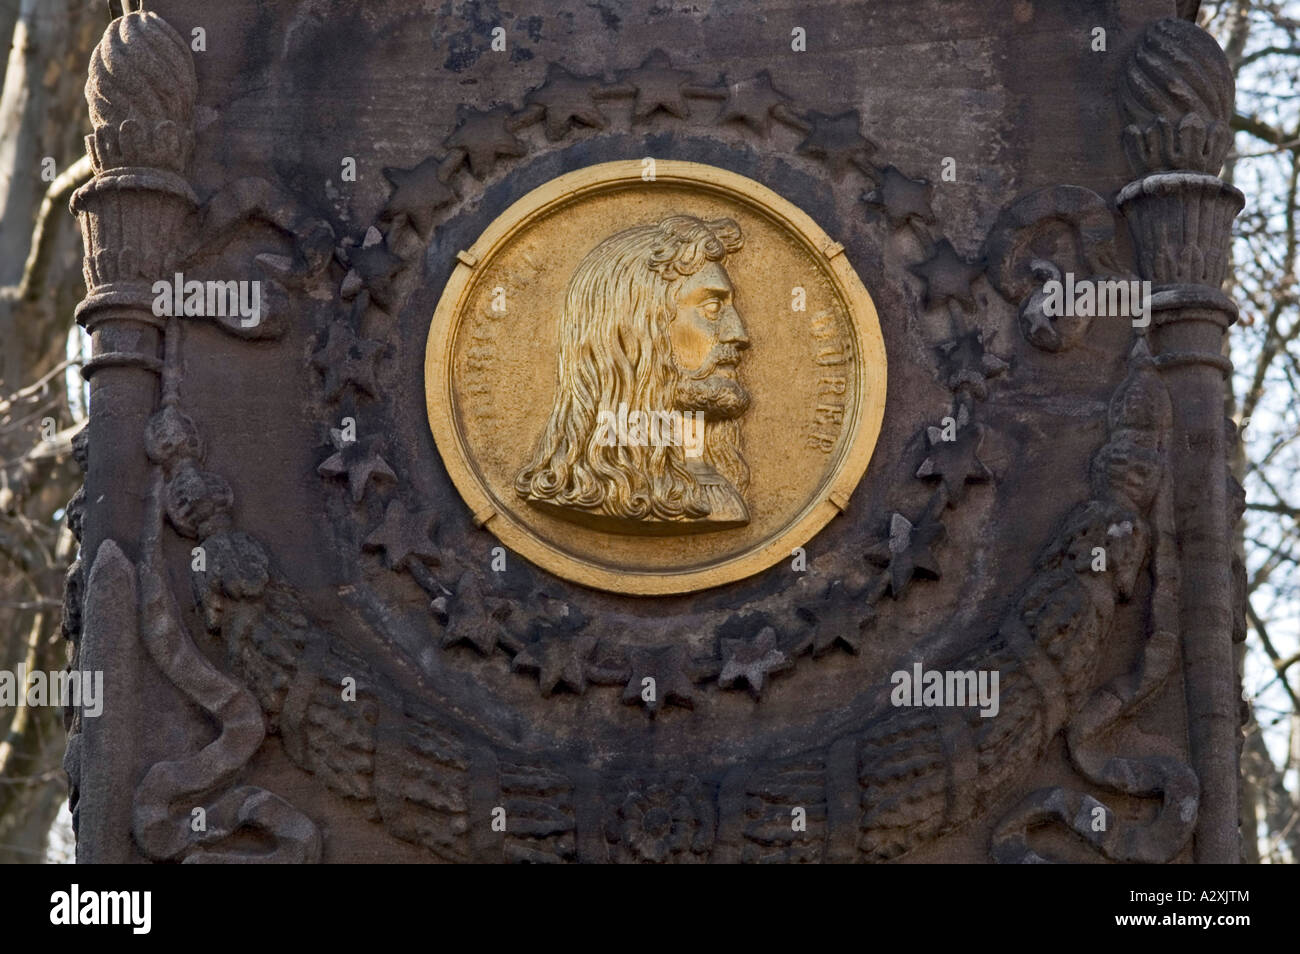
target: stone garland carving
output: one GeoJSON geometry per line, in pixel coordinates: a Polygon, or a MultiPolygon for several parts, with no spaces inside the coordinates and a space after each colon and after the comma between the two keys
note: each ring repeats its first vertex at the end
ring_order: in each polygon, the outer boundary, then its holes
{"type": "MultiPolygon", "coordinates": [[[[895,710],[858,738],[863,816],[861,849],[873,860],[888,860],[985,812],[1026,767],[1041,758],[1054,735],[1066,728],[1072,762],[1094,783],[1133,795],[1163,794],[1164,805],[1153,825],[1129,830],[1110,811],[1102,851],[1117,860],[1168,861],[1184,844],[1196,815],[1196,777],[1174,760],[1107,760],[1088,748],[1095,736],[1160,686],[1169,671],[1176,632],[1159,628],[1150,638],[1144,669],[1120,682],[1126,689],[1103,688],[1090,698],[1095,668],[1117,602],[1128,599],[1147,557],[1153,532],[1148,512],[1166,480],[1165,458],[1170,415],[1168,400],[1142,340],[1135,347],[1128,378],[1110,404],[1108,441],[1093,458],[1093,498],[1075,509],[1036,563],[1036,573],[994,638],[955,665],[959,669],[1000,671],[1003,703],[997,719],[983,720],[975,710],[895,710]],[[1092,572],[1094,547],[1104,547],[1109,563],[1106,573],[1092,572]],[[929,763],[920,780],[901,767],[929,763]]],[[[1162,565],[1155,570],[1156,626],[1168,623],[1169,582],[1163,562],[1172,553],[1168,509],[1153,531],[1161,537],[1162,565]]],[[[1043,806],[1033,801],[1001,825],[993,843],[996,860],[1023,860],[1030,854],[1021,835],[1018,853],[1004,831],[1043,806]]]]}
{"type": "MultiPolygon", "coordinates": [[[[1111,440],[1094,461],[1094,482],[1108,498],[1109,514],[1092,503],[1086,507],[1107,524],[1104,541],[1107,553],[1128,561],[1137,541],[1142,552],[1152,551],[1152,586],[1150,632],[1136,668],[1094,691],[1081,706],[1077,694],[1089,688],[1090,679],[1070,691],[1078,710],[1067,723],[1066,742],[1070,761],[1089,782],[1109,790],[1140,797],[1161,796],[1163,802],[1152,824],[1133,828],[1119,821],[1111,809],[1090,796],[1056,787],[1030,794],[1000,822],[993,838],[993,855],[999,861],[1043,861],[1028,845],[1028,829],[1052,819],[1059,820],[1112,861],[1165,863],[1186,843],[1196,818],[1199,799],[1198,780],[1188,765],[1169,757],[1128,758],[1111,755],[1100,747],[1100,736],[1162,687],[1177,665],[1179,640],[1177,551],[1168,461],[1172,411],[1144,338],[1139,338],[1128,388],[1110,405],[1111,440]],[[1146,508],[1153,513],[1145,523],[1131,518],[1146,508]]],[[[1072,539],[1063,557],[1081,567],[1101,537],[1072,539]]],[[[1075,637],[1069,651],[1100,655],[1099,644],[1075,637]]],[[[1133,589],[1128,567],[1121,566],[1119,590],[1125,598],[1133,589]]]]}

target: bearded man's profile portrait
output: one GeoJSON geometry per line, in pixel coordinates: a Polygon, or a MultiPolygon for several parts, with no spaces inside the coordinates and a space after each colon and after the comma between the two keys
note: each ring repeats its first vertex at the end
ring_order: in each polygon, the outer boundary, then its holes
{"type": "Polygon", "coordinates": [[[681,214],[623,230],[603,240],[581,260],[570,280],[560,316],[557,391],[551,414],[530,461],[517,474],[515,489],[530,505],[594,528],[630,534],[676,534],[722,530],[745,525],[750,517],[743,496],[750,479],[740,440],[740,420],[751,401],[738,376],[739,357],[750,345],[725,265],[744,245],[739,226],[731,219],[706,220],[681,214]],[[626,421],[630,413],[676,422],[673,440],[628,439],[625,427],[613,441],[610,420],[626,421]]]}

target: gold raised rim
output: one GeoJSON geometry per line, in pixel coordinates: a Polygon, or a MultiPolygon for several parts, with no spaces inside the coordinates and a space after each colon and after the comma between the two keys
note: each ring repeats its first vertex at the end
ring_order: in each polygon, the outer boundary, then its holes
{"type": "Polygon", "coordinates": [[[426,404],[431,431],[446,469],[479,526],[488,528],[504,545],[536,565],[569,581],[604,591],[642,596],[679,594],[714,587],[753,576],[792,554],[845,508],[871,460],[883,418],[887,378],[885,348],[874,303],[843,252],[843,246],[831,239],[811,217],[774,191],[753,180],[721,168],[693,162],[655,160],[655,181],[704,187],[740,201],[758,213],[776,219],[818,255],[851,319],[857,351],[855,390],[857,400],[851,436],[817,498],[771,538],[744,553],[700,568],[678,571],[628,571],[611,569],[569,554],[511,518],[475,470],[455,418],[452,385],[452,345],[476,275],[512,235],[569,202],[591,193],[642,183],[642,159],[602,163],[559,176],[526,194],[493,220],[469,249],[462,251],[436,307],[427,341],[425,367],[426,404]]]}

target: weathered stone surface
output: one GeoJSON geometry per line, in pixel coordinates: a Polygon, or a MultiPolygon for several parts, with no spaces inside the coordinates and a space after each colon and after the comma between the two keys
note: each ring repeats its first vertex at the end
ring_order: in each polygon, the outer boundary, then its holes
{"type": "Polygon", "coordinates": [[[83,860],[742,861],[1234,861],[1237,853],[1229,520],[1219,343],[1235,309],[1218,289],[1239,194],[1216,179],[1233,91],[1216,47],[1165,0],[1116,3],[885,0],[702,4],[687,10],[647,2],[416,7],[401,1],[261,4],[161,0],[111,26],[89,75],[96,178],[73,199],[86,236],[88,296],[78,315],[96,337],[84,516],[80,664],[105,669],[111,708],[93,728],[76,722],[69,756],[83,860]],[[804,570],[785,560],[757,576],[690,594],[641,598],[587,589],[504,553],[456,492],[431,434],[425,404],[425,341],[443,286],[489,224],[523,194],[575,168],[648,156],[716,165],[761,182],[806,212],[840,244],[878,310],[889,366],[884,422],[870,466],[843,512],[807,543],[804,570]],[[1060,275],[1154,283],[1149,327],[1115,315],[1075,321],[1047,313],[1042,282],[1060,275]],[[914,669],[998,672],[998,712],[891,705],[892,675],[914,669]],[[261,282],[263,317],[157,315],[150,285],[178,271],[195,280],[261,282]]]}

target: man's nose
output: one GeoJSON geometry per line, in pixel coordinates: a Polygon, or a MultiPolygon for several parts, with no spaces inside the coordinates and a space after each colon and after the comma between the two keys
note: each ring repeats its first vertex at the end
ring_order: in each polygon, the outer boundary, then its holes
{"type": "Polygon", "coordinates": [[[720,337],[721,341],[732,345],[738,349],[743,350],[748,348],[750,344],[744,325],[736,308],[729,305],[726,309],[723,318],[720,337]]]}

